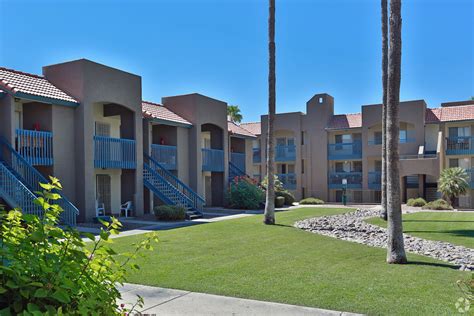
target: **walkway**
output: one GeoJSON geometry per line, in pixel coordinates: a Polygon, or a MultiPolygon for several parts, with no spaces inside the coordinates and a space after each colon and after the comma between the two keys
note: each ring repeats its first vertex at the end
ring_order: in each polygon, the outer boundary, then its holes
{"type": "Polygon", "coordinates": [[[131,303],[136,301],[136,294],[140,295],[144,300],[144,305],[139,311],[145,314],[170,315],[283,315],[293,316],[304,315],[338,316],[347,315],[359,315],[356,314],[292,305],[222,296],[178,290],[132,284],[126,284],[119,289],[122,295],[122,301],[128,308],[131,303]]]}

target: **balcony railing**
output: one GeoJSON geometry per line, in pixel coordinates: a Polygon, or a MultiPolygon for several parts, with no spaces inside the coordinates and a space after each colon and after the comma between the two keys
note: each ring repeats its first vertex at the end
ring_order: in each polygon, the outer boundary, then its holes
{"type": "Polygon", "coordinates": [[[232,153],[230,158],[232,163],[236,166],[241,170],[245,172],[246,168],[246,165],[245,160],[246,160],[245,153],[236,153],[234,152],[232,153]]]}
{"type": "Polygon", "coordinates": [[[224,152],[223,150],[202,148],[202,171],[219,172],[223,172],[224,170],[224,152]]]}
{"type": "Polygon", "coordinates": [[[328,187],[331,189],[339,189],[343,188],[342,180],[345,179],[347,180],[347,188],[349,189],[353,189],[362,188],[362,172],[330,172],[328,178],[328,187]]]}
{"type": "Polygon", "coordinates": [[[261,149],[259,148],[253,148],[253,163],[260,163],[261,161],[261,149]]]}
{"type": "Polygon", "coordinates": [[[368,173],[368,188],[371,189],[376,190],[380,190],[381,188],[381,172],[379,171],[372,171],[368,173]]]}
{"type": "Polygon", "coordinates": [[[275,147],[275,161],[279,162],[290,161],[295,161],[296,159],[296,146],[294,145],[278,145],[276,146],[275,147]]]}
{"type": "Polygon", "coordinates": [[[284,188],[288,190],[295,190],[296,188],[296,174],[294,173],[289,173],[285,174],[275,174],[282,183],[284,188]]]}
{"type": "Polygon", "coordinates": [[[151,147],[151,157],[163,166],[166,170],[177,170],[177,146],[162,145],[152,144],[151,147]]]}
{"type": "Polygon", "coordinates": [[[328,144],[328,160],[351,159],[362,159],[362,145],[361,141],[356,141],[351,143],[346,143],[328,144]]]}
{"type": "Polygon", "coordinates": [[[131,169],[136,169],[136,151],[135,140],[114,138],[101,136],[94,136],[94,164],[95,168],[131,169]]]}
{"type": "Polygon", "coordinates": [[[449,155],[459,155],[474,154],[474,136],[460,136],[456,137],[449,137],[445,140],[447,141],[446,146],[446,154],[449,155]]]}
{"type": "MultiPolygon", "coordinates": [[[[368,141],[368,145],[381,145],[382,143],[382,138],[375,138],[373,139],[368,141]]],[[[403,139],[399,139],[399,144],[412,143],[413,143],[416,141],[415,138],[401,138],[403,139]]]]}
{"type": "Polygon", "coordinates": [[[32,165],[39,165],[48,166],[53,165],[53,136],[52,132],[17,129],[16,130],[16,150],[26,161],[32,165]]]}

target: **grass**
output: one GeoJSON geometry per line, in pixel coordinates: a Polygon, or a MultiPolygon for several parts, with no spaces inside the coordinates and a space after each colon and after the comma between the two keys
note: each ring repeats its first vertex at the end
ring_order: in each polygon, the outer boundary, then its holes
{"type": "MultiPolygon", "coordinates": [[[[403,224],[404,232],[411,235],[431,240],[436,240],[449,242],[458,245],[474,248],[474,213],[470,212],[417,212],[419,213],[403,214],[403,224]]],[[[379,218],[370,218],[367,222],[381,226],[386,228],[386,222],[379,218]]]]}
{"type": "MultiPolygon", "coordinates": [[[[421,256],[409,254],[410,265],[389,265],[385,263],[386,250],[335,239],[292,228],[294,221],[306,218],[347,212],[347,209],[302,208],[286,212],[277,213],[277,225],[267,227],[261,223],[263,216],[255,216],[159,232],[160,242],[151,253],[146,251],[145,256],[137,261],[141,269],[130,276],[129,282],[200,292],[293,304],[376,315],[383,314],[414,315],[441,315],[455,313],[454,305],[460,294],[455,284],[458,279],[468,278],[468,273],[459,271],[447,264],[421,256]]],[[[132,243],[139,241],[144,236],[132,236],[115,239],[115,250],[119,252],[130,251],[132,243]]]]}

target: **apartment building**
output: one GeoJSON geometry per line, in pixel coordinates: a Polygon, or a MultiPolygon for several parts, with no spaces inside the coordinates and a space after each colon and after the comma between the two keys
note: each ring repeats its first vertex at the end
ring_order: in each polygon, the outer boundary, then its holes
{"type": "Polygon", "coordinates": [[[90,221],[98,215],[120,215],[124,203],[131,202],[134,217],[151,212],[154,205],[163,203],[181,205],[187,208],[191,216],[199,216],[204,205],[217,206],[224,204],[225,192],[230,177],[250,173],[253,167],[251,154],[254,135],[227,120],[227,103],[197,93],[163,98],[161,104],[142,100],[141,77],[133,74],[83,59],[43,67],[43,76],[0,67],[0,203],[21,208],[27,212],[41,215],[41,210],[33,203],[36,191],[40,191],[39,182],[46,182],[49,175],[59,178],[64,187],[60,204],[65,210],[62,217],[64,223],[74,225],[77,221],[90,221]]]}
{"type": "MultiPolygon", "coordinates": [[[[381,104],[363,105],[361,113],[349,114],[334,114],[334,98],[327,94],[317,94],[306,103],[306,112],[278,113],[275,119],[275,161],[276,173],[286,188],[294,192],[297,199],[311,196],[318,197],[330,202],[341,202],[345,178],[349,202],[357,203],[379,203],[381,195],[381,104]]],[[[438,108],[428,108],[425,100],[414,100],[400,103],[400,136],[399,142],[400,164],[400,180],[403,200],[413,197],[423,197],[428,200],[436,199],[439,195],[437,191],[437,182],[441,170],[448,167],[459,166],[465,168],[470,176],[471,191],[465,196],[460,197],[458,202],[460,207],[474,207],[474,172],[474,101],[444,103],[438,108]]],[[[266,145],[267,115],[261,115],[261,122],[245,123],[240,125],[257,136],[253,148],[253,166],[252,175],[260,181],[264,176],[266,168],[266,145]]]]}

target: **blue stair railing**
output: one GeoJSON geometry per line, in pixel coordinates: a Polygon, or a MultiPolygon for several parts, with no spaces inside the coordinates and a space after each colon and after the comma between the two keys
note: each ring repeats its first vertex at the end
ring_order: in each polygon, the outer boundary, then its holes
{"type": "Polygon", "coordinates": [[[229,160],[229,184],[230,182],[231,184],[235,177],[241,177],[245,178],[249,182],[253,183],[263,190],[267,189],[261,185],[258,181],[256,181],[237,166],[229,160]]]}
{"type": "MultiPolygon", "coordinates": [[[[149,181],[146,178],[151,176],[160,177],[159,181],[163,180],[167,186],[171,187],[156,195],[163,195],[167,193],[172,193],[179,192],[182,196],[182,201],[185,201],[187,207],[193,210],[201,213],[205,204],[205,200],[189,187],[180,180],[168,170],[158,162],[146,153],[144,153],[144,159],[149,162],[144,164],[144,173],[145,181],[149,181]],[[148,167],[153,173],[149,172],[147,169],[148,167]]],[[[170,200],[174,197],[172,195],[167,198],[170,200]]],[[[151,190],[155,193],[157,192],[151,190]]]]}
{"type": "MultiPolygon", "coordinates": [[[[14,149],[6,139],[2,137],[0,140],[0,160],[6,166],[22,185],[32,192],[36,192],[44,190],[40,187],[40,183],[48,183],[49,181],[31,165],[17,152],[14,149]]],[[[67,225],[74,226],[76,225],[76,218],[79,213],[78,209],[65,197],[61,194],[62,198],[56,202],[64,211],[61,213],[60,218],[62,223],[67,225]]],[[[20,205],[23,203],[27,203],[26,200],[21,201],[15,200],[16,205],[20,205]]],[[[25,208],[24,212],[29,212],[29,210],[25,208]]],[[[23,198],[27,198],[26,194],[23,198]]]]}

